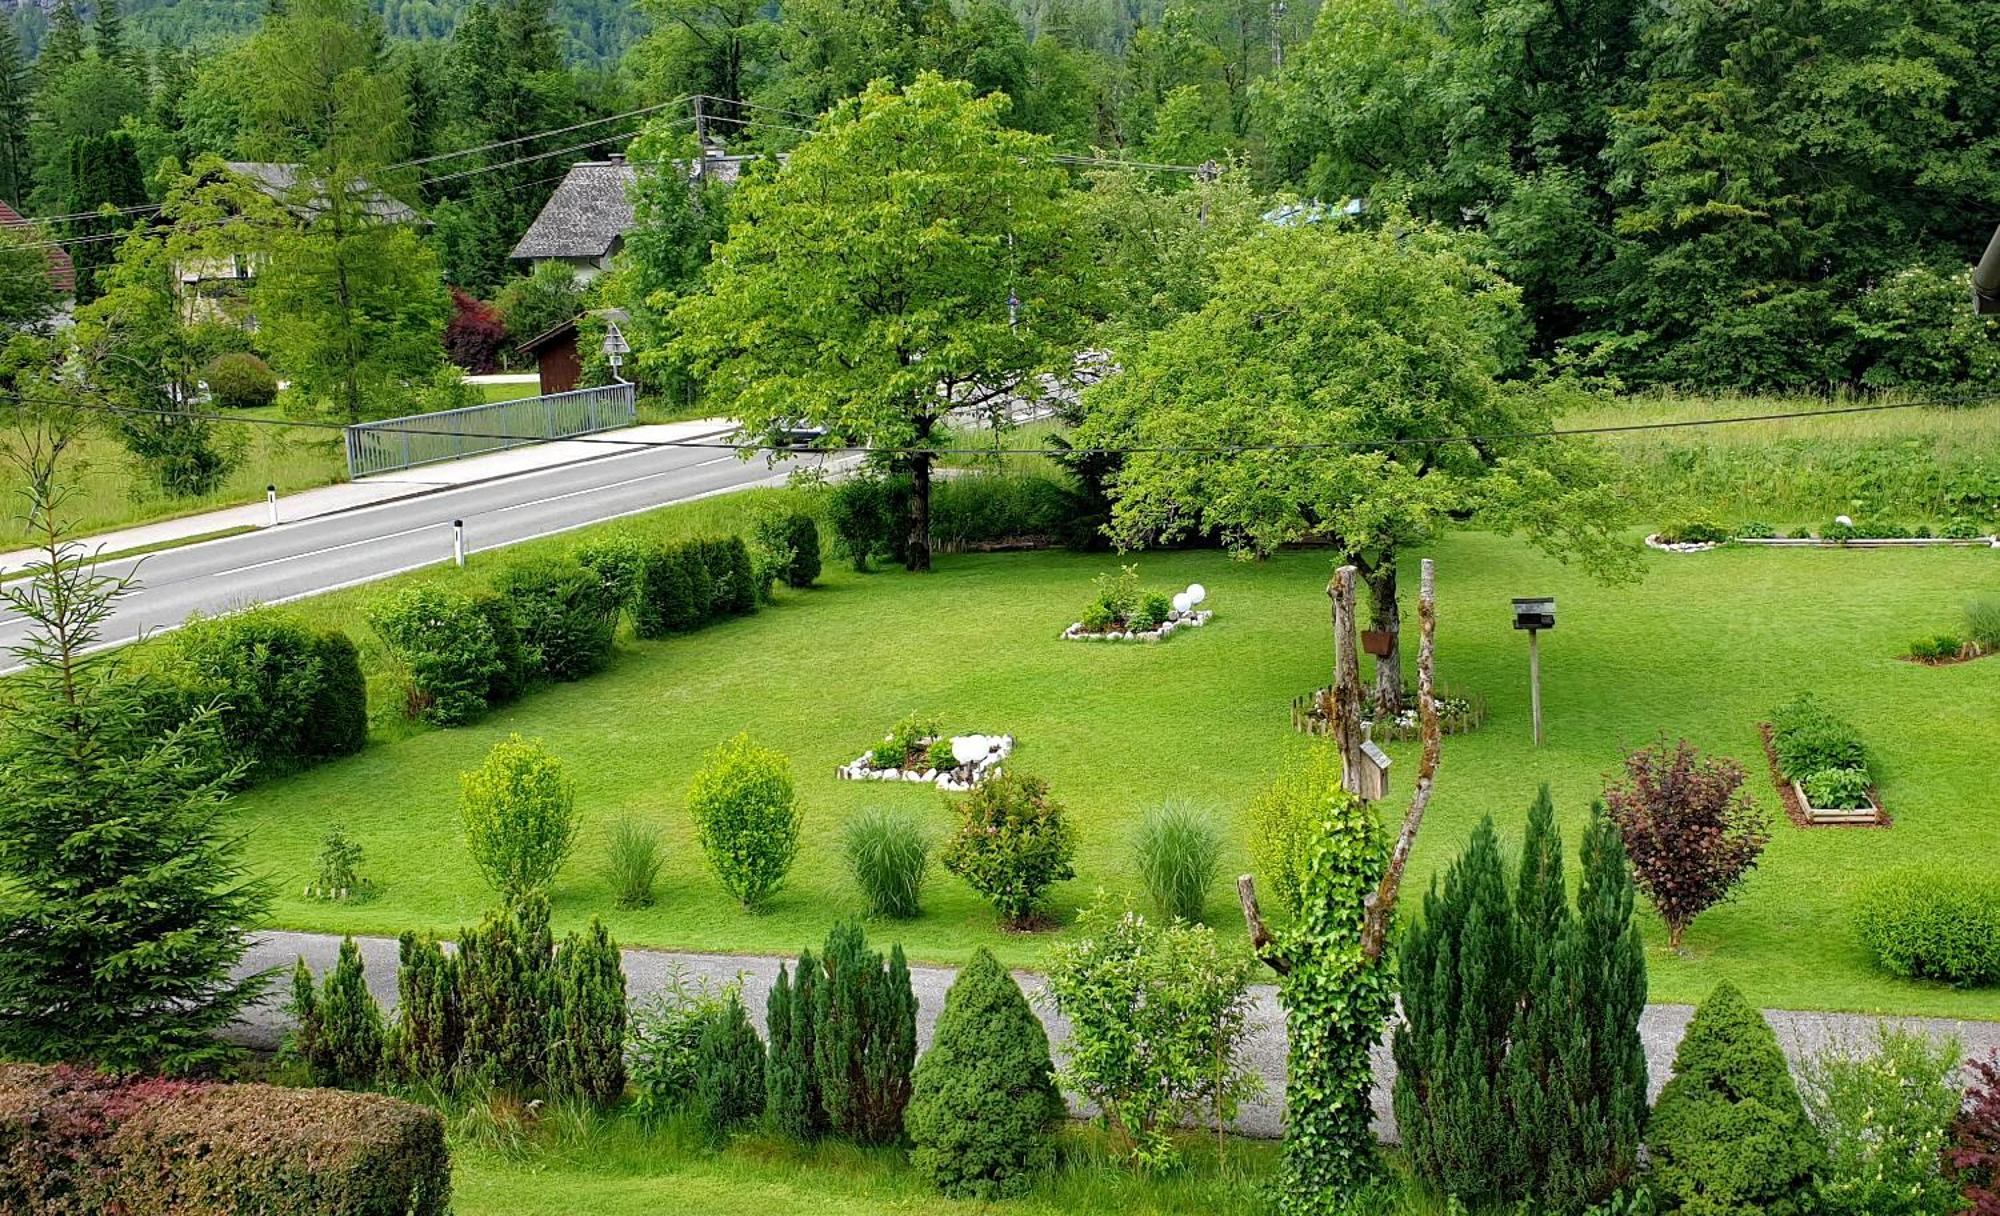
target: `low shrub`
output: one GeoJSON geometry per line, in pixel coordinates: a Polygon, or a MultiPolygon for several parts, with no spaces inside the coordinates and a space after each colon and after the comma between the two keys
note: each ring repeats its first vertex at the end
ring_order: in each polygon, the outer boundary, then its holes
{"type": "Polygon", "coordinates": [[[1995,1216],[2000,1213],[2000,1053],[1986,1059],[1968,1061],[1970,1082],[1964,1104],[1955,1121],[1945,1162],[1973,1216],[1995,1216]]]}
{"type": "Polygon", "coordinates": [[[759,517],[755,525],[755,537],[762,547],[783,559],[778,573],[787,586],[799,589],[811,587],[817,580],[822,570],[821,546],[817,523],[811,515],[803,511],[776,511],[759,517]]]}
{"type": "Polygon", "coordinates": [[[1870,779],[1865,771],[1853,768],[1823,769],[1807,776],[1801,784],[1807,800],[1815,809],[1865,809],[1872,805],[1869,795],[1870,779]]]}
{"type": "Polygon", "coordinates": [[[848,560],[856,573],[866,573],[871,560],[883,557],[900,563],[907,545],[907,506],[910,489],[908,479],[864,474],[836,482],[828,495],[826,509],[837,552],[848,560]]]}
{"type": "Polygon", "coordinates": [[[629,532],[615,531],[594,537],[577,546],[572,555],[577,563],[597,575],[609,598],[622,609],[632,611],[638,599],[646,553],[645,543],[629,532]]]}
{"type": "Polygon", "coordinates": [[[1017,928],[1030,923],[1051,883],[1074,877],[1075,838],[1062,804],[1050,795],[1046,782],[1031,776],[1009,772],[980,782],[960,806],[960,829],[945,845],[940,860],[947,871],[963,879],[993,905],[1004,923],[1017,928]]]}
{"type": "Polygon", "coordinates": [[[1657,535],[1661,542],[1669,544],[1714,544],[1725,543],[1731,539],[1730,530],[1715,520],[1699,516],[1690,516],[1673,521],[1661,528],[1657,535]]]}
{"type": "Polygon", "coordinates": [[[547,889],[572,850],[579,824],[572,784],[563,763],[540,742],[515,734],[494,746],[479,769],[460,774],[461,813],[467,844],[477,868],[495,891],[508,900],[547,889]]]}
{"type": "Polygon", "coordinates": [[[447,727],[468,722],[487,709],[489,689],[506,674],[487,609],[467,596],[435,586],[419,585],[402,588],[370,606],[368,620],[409,676],[409,713],[447,727]]]}
{"type": "Polygon", "coordinates": [[[1769,523],[1758,521],[1750,521],[1739,524],[1734,530],[1736,539],[1769,539],[1777,536],[1777,529],[1769,523]]]}
{"type": "Polygon", "coordinates": [[[1221,842],[1210,815],[1187,804],[1169,802],[1149,812],[1142,822],[1136,841],[1138,869],[1156,907],[1163,916],[1191,922],[1200,922],[1208,893],[1218,872],[1221,842]]]}
{"type": "Polygon", "coordinates": [[[710,1133],[723,1134],[762,1116],[765,1103],[765,1048],[750,1021],[738,994],[729,993],[720,1008],[709,1013],[701,1028],[694,1055],[694,1111],[710,1133]]]}
{"type": "Polygon", "coordinates": [[[757,577],[749,547],[741,537],[731,536],[716,543],[711,550],[711,578],[717,584],[714,601],[719,612],[739,615],[755,613],[761,598],[758,588],[757,577]]]}
{"type": "Polygon", "coordinates": [[[0,1065],[0,1210],[52,1216],[96,1216],[109,1212],[196,1212],[214,1216],[446,1216],[450,1208],[450,1168],[442,1118],[430,1109],[385,1096],[338,1091],[115,1078],[67,1067],[0,1065]]]}
{"type": "Polygon", "coordinates": [[[1089,607],[1094,608],[1114,622],[1126,621],[1137,606],[1141,593],[1138,571],[1135,565],[1122,566],[1118,575],[1101,574],[1094,581],[1094,592],[1089,607]]]}
{"type": "Polygon", "coordinates": [[[659,1116],[679,1109],[692,1100],[697,1082],[698,1057],[704,1028],[732,1001],[740,1001],[740,981],[717,987],[673,965],[658,991],[632,1006],[628,1016],[625,1055],[627,1071],[642,1113],[659,1116]]]}
{"type": "Polygon", "coordinates": [[[1946,1176],[1944,1159],[1963,1094],[1952,1079],[1961,1053],[1959,1043],[1877,1025],[1874,1052],[1861,1056],[1836,1047],[1806,1062],[1802,1089],[1808,1113],[1827,1151],[1816,1185],[1818,1216],[1948,1216],[1961,1210],[1959,1190],[1946,1176]]]}
{"type": "Polygon", "coordinates": [[[882,743],[870,750],[869,767],[880,769],[920,768],[930,761],[932,741],[944,739],[942,727],[936,719],[920,714],[910,714],[901,719],[891,730],[882,743]]]}
{"type": "Polygon", "coordinates": [[[1717,1216],[1811,1216],[1815,1211],[1812,1181],[1825,1154],[1773,1033],[1760,1014],[1726,980],[1699,1006],[1677,1050],[1673,1074],[1653,1110],[1646,1139],[1653,1159],[1652,1186],[1671,1208],[1717,1216]]]}
{"type": "Polygon", "coordinates": [[[789,763],[782,754],[755,745],[745,733],[714,750],[691,783],[687,803],[699,840],[720,883],[749,910],[756,907],[781,886],[798,850],[800,821],[789,763]]]}
{"type": "Polygon", "coordinates": [[[1852,768],[1866,770],[1866,754],[1857,732],[1845,721],[1825,708],[1809,693],[1803,693],[1771,712],[1772,740],[1780,771],[1786,779],[1803,782],[1807,777],[1827,769],[1852,768]]]}
{"type": "Polygon", "coordinates": [[[843,833],[843,850],[848,865],[873,915],[901,919],[916,917],[920,912],[920,900],[931,843],[919,817],[908,811],[869,807],[850,820],[843,833]]]}
{"type": "Polygon", "coordinates": [[[1939,535],[1947,539],[1966,540],[1979,538],[1987,534],[1977,521],[1969,517],[1959,516],[1950,520],[1939,529],[1939,535]]]}
{"type": "Polygon", "coordinates": [[[1170,619],[1173,613],[1172,597],[1159,591],[1149,591],[1141,587],[1136,566],[1124,566],[1117,576],[1101,575],[1095,580],[1093,596],[1079,619],[1086,632],[1126,631],[1151,632],[1170,619]]]}
{"type": "Polygon", "coordinates": [[[903,1114],[909,1100],[916,1049],[916,1001],[901,946],[893,946],[887,959],[868,946],[860,923],[850,921],[835,925],[826,942],[813,994],[811,1042],[814,1077],[830,1131],[864,1145],[892,1145],[903,1136],[903,1114]]]}
{"type": "Polygon", "coordinates": [[[647,554],[642,570],[634,623],[635,632],[642,638],[654,639],[699,629],[709,621],[714,599],[713,579],[696,543],[680,542],[656,547],[647,554]]]}
{"type": "Polygon", "coordinates": [[[548,977],[547,1080],[551,1096],[584,1101],[607,1108],[622,1099],[627,1081],[623,1053],[626,1037],[627,993],[620,952],[601,922],[594,918],[586,931],[567,933],[555,951],[548,977]]]}
{"type": "Polygon", "coordinates": [[[546,896],[535,894],[508,903],[490,913],[477,927],[460,930],[455,973],[463,1032],[454,1080],[460,1084],[487,1085],[513,1092],[530,1092],[543,1086],[548,1076],[552,994],[550,973],[555,953],[546,896]]]}
{"type": "Polygon", "coordinates": [[[222,709],[216,720],[231,759],[244,767],[245,780],[262,779],[356,752],[365,745],[367,728],[366,688],[356,648],[342,633],[317,629],[273,610],[259,609],[223,617],[193,619],[170,639],[177,675],[193,704],[213,704],[222,709]]]}
{"type": "Polygon", "coordinates": [[[1141,632],[1148,632],[1156,629],[1167,620],[1173,610],[1169,596],[1159,592],[1148,592],[1142,595],[1128,622],[1130,630],[1141,632]]]}
{"type": "Polygon", "coordinates": [[[294,1024],[285,1044],[286,1054],[304,1064],[314,1085],[367,1089],[378,1080],[384,1059],[382,1014],[367,986],[358,944],[350,937],[342,940],[336,965],[327,975],[321,988],[315,989],[313,977],[303,958],[298,959],[292,978],[292,995],[287,1011],[294,1024]]]}
{"type": "Polygon", "coordinates": [[[1956,659],[1965,646],[1959,637],[1949,634],[1937,634],[1916,639],[1910,643],[1907,652],[1910,658],[1930,662],[1941,662],[1956,659]]]}
{"type": "Polygon", "coordinates": [[[1908,978],[1941,981],[1961,988],[2000,983],[2000,884],[1960,874],[1928,871],[1911,871],[1883,876],[1861,891],[1854,905],[1853,920],[1861,942],[1887,971],[1908,978]]]}
{"type": "Polygon", "coordinates": [[[224,409],[263,409],[273,404],[279,391],[278,379],[268,365],[256,355],[245,352],[231,352],[218,356],[206,366],[202,374],[215,406],[224,409]]]}
{"type": "Polygon", "coordinates": [[[661,867],[661,834],[658,828],[628,813],[613,822],[607,847],[605,875],[617,907],[631,909],[651,906],[655,900],[655,888],[661,867]]]}
{"type": "Polygon", "coordinates": [[[575,681],[597,672],[608,662],[613,646],[620,603],[597,573],[571,560],[547,559],[514,563],[504,569],[495,580],[495,589],[511,608],[530,669],[559,682],[575,681]]]}
{"type": "Polygon", "coordinates": [[[951,984],[930,1047],[914,1068],[911,1099],[904,1116],[914,1168],[946,1196],[989,1201],[1021,1195],[1053,1160],[1053,1128],[1065,1111],[1055,1084],[1047,1034],[1016,982],[983,946],[951,984]]]}
{"type": "Polygon", "coordinates": [[[1980,597],[1969,602],[1964,609],[1966,635],[1985,652],[2000,652],[2000,597],[1980,597]]]}

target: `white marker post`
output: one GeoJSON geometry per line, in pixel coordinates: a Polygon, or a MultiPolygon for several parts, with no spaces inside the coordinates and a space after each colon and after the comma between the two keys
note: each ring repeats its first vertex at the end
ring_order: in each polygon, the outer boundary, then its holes
{"type": "Polygon", "coordinates": [[[274,484],[269,484],[267,488],[268,526],[275,526],[279,523],[277,491],[274,484]]]}
{"type": "Polygon", "coordinates": [[[466,559],[464,532],[464,520],[453,520],[453,547],[455,564],[460,568],[464,568],[466,559]]]}
{"type": "Polygon", "coordinates": [[[1543,741],[1538,635],[1541,630],[1555,628],[1555,601],[1553,597],[1531,597],[1513,599],[1514,629],[1528,631],[1530,665],[1532,726],[1534,743],[1539,747],[1543,741]]]}

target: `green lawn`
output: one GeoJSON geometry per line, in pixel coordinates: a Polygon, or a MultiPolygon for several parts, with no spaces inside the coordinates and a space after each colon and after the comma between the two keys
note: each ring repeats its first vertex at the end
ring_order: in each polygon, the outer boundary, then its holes
{"type": "MultiPolygon", "coordinates": [[[[829,571],[825,586],[689,638],[629,644],[610,670],[584,683],[544,690],[474,726],[452,731],[391,731],[361,755],[246,794],[240,811],[253,859],[281,891],[274,918],[281,927],[375,933],[452,928],[476,918],[488,901],[458,838],[456,777],[510,730],[540,736],[572,765],[587,829],[553,896],[561,922],[602,915],[624,944],[793,953],[860,906],[837,851],[842,823],[872,802],[915,806],[943,833],[953,819],[948,802],[930,788],[837,782],[832,774],[908,711],[934,712],[954,729],[1018,734],[1017,766],[1047,776],[1080,828],[1079,878],[1056,891],[1065,918],[1098,889],[1136,891],[1129,839],[1144,809],[1171,796],[1208,804],[1228,844],[1209,918],[1240,942],[1228,880],[1243,866],[1242,807],[1293,745],[1287,702],[1324,679],[1329,663],[1325,554],[1299,551],[1259,566],[1203,552],[1138,557],[1149,584],[1207,583],[1216,621],[1159,646],[1084,645],[1057,640],[1112,557],[1056,553],[945,557],[931,577],[829,571]],[[705,869],[682,806],[688,781],[706,749],[742,729],[793,757],[807,839],[788,887],[758,916],[733,906],[705,869]],[[658,907],[616,911],[598,869],[607,824],[628,812],[658,821],[671,843],[658,907]],[[367,848],[365,872],[385,889],[373,903],[334,907],[298,897],[324,826],[342,822],[367,848]]],[[[1992,551],[1725,551],[1689,556],[1646,555],[1647,579],[1635,587],[1604,588],[1508,539],[1463,534],[1439,545],[1440,679],[1487,698],[1492,718],[1479,733],[1447,740],[1436,800],[1413,863],[1416,890],[1487,812],[1512,839],[1538,782],[1552,783],[1571,844],[1621,750],[1667,731],[1743,761],[1754,797],[1774,815],[1774,842],[1738,900],[1699,919],[1680,958],[1666,954],[1658,924],[1646,917],[1654,999],[1693,1001],[1724,977],[1767,1005],[2000,1017],[2000,991],[1962,992],[1898,981],[1874,970],[1848,931],[1848,896],[1875,873],[1910,865],[1988,865],[2000,843],[1993,751],[2000,728],[2000,659],[1932,669],[1895,660],[1909,637],[1951,626],[1967,597],[2000,588],[2000,563],[1992,551]],[[1768,706],[1806,686],[1856,722],[1871,746],[1893,830],[1797,829],[1780,820],[1754,727],[1768,706]],[[1509,628],[1508,596],[1558,595],[1561,627],[1543,639],[1548,745],[1528,742],[1525,639],[1509,628]]],[[[963,883],[935,873],[921,919],[877,931],[922,960],[957,961],[984,943],[1013,965],[1036,965],[1049,938],[1006,934],[963,883]]],[[[368,588],[301,606],[351,627],[368,588]]],[[[696,504],[699,525],[713,527],[756,500],[696,504]]],[[[1413,776],[1408,745],[1391,747],[1399,795],[1413,776]]],[[[482,568],[424,577],[480,579],[482,568]]]]}

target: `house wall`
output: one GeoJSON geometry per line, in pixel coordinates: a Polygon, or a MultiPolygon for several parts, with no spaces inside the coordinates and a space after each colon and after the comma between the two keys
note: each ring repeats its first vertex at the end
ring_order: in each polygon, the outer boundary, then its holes
{"type": "Polygon", "coordinates": [[[541,394],[546,395],[573,391],[580,382],[582,369],[578,351],[576,334],[573,330],[567,337],[549,343],[538,352],[538,368],[541,394]]]}

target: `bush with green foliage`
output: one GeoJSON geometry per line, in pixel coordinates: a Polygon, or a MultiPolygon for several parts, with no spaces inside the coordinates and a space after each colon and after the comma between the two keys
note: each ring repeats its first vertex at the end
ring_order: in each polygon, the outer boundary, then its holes
{"type": "Polygon", "coordinates": [[[1146,813],[1134,842],[1139,872],[1158,911],[1165,917],[1200,922],[1207,897],[1218,873],[1221,843],[1211,810],[1172,800],[1146,813]]]}
{"type": "Polygon", "coordinates": [[[1065,1112],[1054,1079],[1047,1034],[1014,979],[983,946],[953,980],[935,1028],[931,1047],[914,1066],[911,1100],[904,1113],[913,1167],[944,1195],[987,1202],[1021,1195],[1053,1160],[1053,1128],[1065,1112]]]}
{"type": "Polygon", "coordinates": [[[1654,1164],[1650,1184],[1668,1208],[1695,1216],[1814,1216],[1816,1178],[1825,1158],[1824,1146],[1806,1111],[1772,1029],[1734,986],[1725,980],[1699,1005],[1676,1053],[1673,1074],[1653,1110],[1646,1141],[1654,1164]]]}
{"type": "Polygon", "coordinates": [[[1807,776],[1801,784],[1807,801],[1812,807],[1822,809],[1863,809],[1872,806],[1870,795],[1871,783],[1869,775],[1864,770],[1853,768],[1832,768],[1818,771],[1807,776]]]}
{"type": "Polygon", "coordinates": [[[1731,539],[1730,530],[1715,520],[1699,516],[1690,516],[1678,519],[1662,527],[1657,534],[1657,539],[1664,544],[1716,544],[1725,543],[1731,539]]]}
{"type": "Polygon", "coordinates": [[[819,965],[809,949],[799,957],[794,974],[782,964],[766,1005],[768,1042],[765,1113],[773,1132],[803,1144],[816,1140],[826,1129],[826,1117],[815,1064],[815,1034],[817,1022],[819,965]]]}
{"type": "Polygon", "coordinates": [[[497,707],[518,699],[536,677],[521,639],[520,631],[511,605],[505,598],[491,591],[474,593],[471,598],[474,611],[485,621],[492,640],[494,669],[486,687],[485,701],[488,707],[497,707]]]}
{"type": "Polygon", "coordinates": [[[599,919],[593,918],[588,930],[566,934],[555,951],[548,978],[547,1083],[552,1097],[581,1100],[607,1108],[622,1099],[626,1085],[624,1058],[627,1018],[626,986],[619,949],[599,919]]]}
{"type": "Polygon", "coordinates": [[[480,768],[460,774],[462,821],[469,850],[483,878],[505,900],[548,889],[573,847],[580,821],[574,802],[573,785],[562,762],[540,742],[515,734],[493,746],[480,768]]]}
{"type": "Polygon", "coordinates": [[[1044,1000],[1071,1025],[1065,1060],[1058,1073],[1061,1084],[1098,1108],[1132,1161],[1150,1167],[1169,1167],[1179,1159],[1171,1129],[1205,1115],[1220,1130],[1234,1114],[1237,1104],[1255,1091],[1256,1079],[1237,1057],[1237,1048],[1250,1027],[1249,962],[1234,951],[1224,952],[1208,927],[1182,922],[1160,925],[1101,898],[1079,917],[1076,936],[1055,946],[1048,962],[1044,1000]]]}
{"type": "Polygon", "coordinates": [[[812,1045],[814,1077],[830,1131],[866,1146],[895,1144],[903,1135],[903,1113],[911,1094],[911,1074],[916,1052],[916,1000],[901,946],[893,946],[887,960],[867,946],[862,925],[851,921],[834,926],[819,960],[821,971],[814,984],[812,1045]]]}
{"type": "Polygon", "coordinates": [[[1944,1158],[1964,1095],[1952,1077],[1960,1060],[1960,1043],[1877,1024],[1873,1052],[1863,1055],[1838,1047],[1805,1062],[1802,1091],[1807,1111],[1825,1146],[1826,1158],[1817,1179],[1817,1216],[1948,1216],[1962,1210],[1958,1189],[1945,1175],[1944,1158]]]}
{"type": "Polygon", "coordinates": [[[755,521],[755,536],[761,547],[774,554],[783,555],[780,576],[787,586],[797,589],[812,587],[822,571],[821,546],[817,523],[812,515],[803,510],[769,511],[755,521]]]}
{"type": "Polygon", "coordinates": [[[647,1115],[662,1115],[678,1110],[692,1100],[697,1082],[697,1060],[703,1029],[719,1016],[727,1003],[740,999],[740,980],[719,987],[689,975],[677,965],[672,965],[658,990],[632,1006],[627,1021],[626,1062],[631,1083],[638,1095],[638,1110],[647,1115]]]}
{"type": "Polygon", "coordinates": [[[1172,611],[1171,599],[1162,592],[1152,591],[1142,594],[1127,623],[1130,630],[1137,632],[1149,632],[1157,629],[1167,621],[1172,611]]]}
{"type": "Polygon", "coordinates": [[[800,817],[788,760],[782,754],[758,746],[744,733],[712,751],[690,785],[687,804],[700,843],[719,882],[747,909],[754,909],[781,886],[798,852],[800,817]]]}
{"type": "Polygon", "coordinates": [[[547,897],[535,893],[493,911],[475,928],[460,931],[456,972],[463,1031],[458,1071],[461,1082],[529,1093],[545,1085],[548,1075],[550,972],[554,955],[547,897]]]}
{"type": "Polygon", "coordinates": [[[1957,659],[1966,644],[1958,636],[1946,633],[1918,637],[1909,644],[1907,651],[1908,657],[1921,661],[1935,663],[1957,659]]]}
{"type": "Polygon", "coordinates": [[[960,826],[941,851],[940,863],[992,903],[1005,925],[1022,928],[1032,922],[1050,884],[1074,877],[1075,836],[1062,803],[1051,796],[1045,780],[1009,771],[980,781],[960,805],[960,826]]]}
{"type": "Polygon", "coordinates": [[[246,352],[230,352],[218,356],[207,365],[202,374],[202,379],[207,385],[214,405],[223,409],[264,409],[273,404],[279,391],[278,379],[267,364],[256,355],[246,352]]]}
{"type": "Polygon", "coordinates": [[[678,542],[657,546],[646,554],[634,616],[634,630],[641,638],[654,639],[699,629],[709,621],[714,599],[713,580],[696,542],[678,542]]]}
{"type": "Polygon", "coordinates": [[[488,612],[468,596],[436,586],[422,584],[403,587],[370,606],[367,619],[406,672],[409,680],[409,714],[445,726],[459,725],[477,718],[488,706],[489,689],[506,674],[488,612]]]}
{"type": "Polygon", "coordinates": [[[508,279],[496,294],[493,302],[505,324],[509,335],[517,345],[577,318],[585,309],[588,296],[573,268],[559,260],[552,259],[536,263],[532,274],[508,279]]]}
{"type": "Polygon", "coordinates": [[[724,1134],[762,1116],[765,1102],[765,1048],[750,1021],[739,996],[733,992],[704,1020],[697,1043],[694,1062],[695,1082],[693,1109],[704,1126],[713,1134],[724,1134]]]}
{"type": "Polygon", "coordinates": [[[605,876],[617,907],[629,909],[648,907],[655,902],[655,888],[662,863],[661,854],[662,835],[658,827],[630,814],[621,816],[612,823],[606,849],[605,876]]]}
{"type": "Polygon", "coordinates": [[[896,919],[906,919],[918,916],[931,842],[919,816],[903,809],[866,808],[849,821],[843,831],[843,851],[850,870],[873,915],[896,919]]]}
{"type": "Polygon", "coordinates": [[[1780,771],[1786,779],[1802,782],[1815,773],[1830,769],[1851,768],[1865,771],[1867,767],[1866,753],[1858,734],[1850,724],[1820,704],[1811,693],[1802,693],[1771,711],[1772,744],[1780,771]]]}
{"type": "Polygon", "coordinates": [[[722,611],[737,615],[754,613],[766,596],[760,593],[755,564],[749,546],[741,536],[731,536],[722,540],[716,553],[722,568],[711,575],[718,583],[717,599],[722,611]]]}
{"type": "Polygon", "coordinates": [[[511,608],[530,670],[558,682],[576,681],[602,669],[611,655],[621,603],[597,573],[574,561],[553,558],[518,562],[505,567],[495,579],[495,589],[511,608]]]}
{"type": "Polygon", "coordinates": [[[400,938],[395,1020],[388,1037],[387,1052],[392,1073],[403,1083],[445,1094],[451,1090],[459,1066],[464,1036],[464,1018],[460,995],[458,955],[445,953],[435,938],[406,931],[400,938]]]}
{"type": "Polygon", "coordinates": [[[217,720],[231,759],[245,766],[245,780],[260,780],[361,750],[367,735],[366,686],[357,651],[343,633],[317,629],[273,610],[259,609],[222,617],[192,619],[169,639],[178,677],[193,703],[217,706],[217,720]]]}
{"type": "Polygon", "coordinates": [[[626,611],[634,611],[640,593],[647,550],[646,543],[628,531],[613,531],[592,537],[577,546],[572,555],[576,562],[597,575],[610,599],[626,611]]]}
{"type": "Polygon", "coordinates": [[[1342,793],[1342,775],[1339,757],[1328,740],[1311,740],[1297,746],[1275,780],[1252,799],[1248,809],[1249,833],[1248,850],[1253,867],[1273,903],[1290,917],[1299,914],[1301,884],[1305,864],[1315,844],[1322,815],[1342,793]]]}
{"type": "Polygon", "coordinates": [[[865,474],[848,478],[834,484],[827,498],[826,510],[837,548],[857,573],[867,573],[869,560],[886,555],[900,561],[893,541],[904,518],[897,504],[896,485],[889,479],[865,474]]]}
{"type": "Polygon", "coordinates": [[[1938,981],[1964,988],[2000,983],[2000,884],[1989,878],[1957,873],[1914,870],[1884,875],[1863,889],[1854,905],[1853,919],[1860,941],[1886,970],[1906,978],[1938,981]]]}
{"type": "Polygon", "coordinates": [[[1081,529],[1079,517],[1085,508],[1078,491],[1065,480],[1042,473],[1003,473],[983,472],[943,479],[933,486],[931,517],[932,534],[941,548],[947,549],[997,543],[1043,545],[1075,542],[1081,529]]]}
{"type": "Polygon", "coordinates": [[[286,1011],[294,1023],[285,1045],[287,1054],[304,1065],[314,1085],[367,1089],[378,1081],[384,1061],[383,1016],[366,984],[364,966],[355,940],[348,936],[340,945],[337,963],[316,993],[312,973],[302,957],[297,961],[292,978],[292,996],[286,1011]]]}
{"type": "Polygon", "coordinates": [[[1986,653],[2000,652],[2000,596],[1977,598],[1968,602],[1964,610],[1966,635],[1986,653]]]}
{"type": "Polygon", "coordinates": [[[336,1090],[166,1081],[144,1076],[112,1077],[67,1066],[0,1065],[0,1201],[8,1210],[47,1216],[100,1216],[109,1212],[195,1213],[218,1216],[449,1216],[451,1173],[443,1120],[435,1110],[389,1097],[336,1090]]]}
{"type": "Polygon", "coordinates": [[[938,720],[927,715],[914,713],[906,716],[895,724],[882,743],[872,749],[869,756],[869,766],[878,769],[920,768],[929,762],[932,742],[946,738],[938,720]]]}

